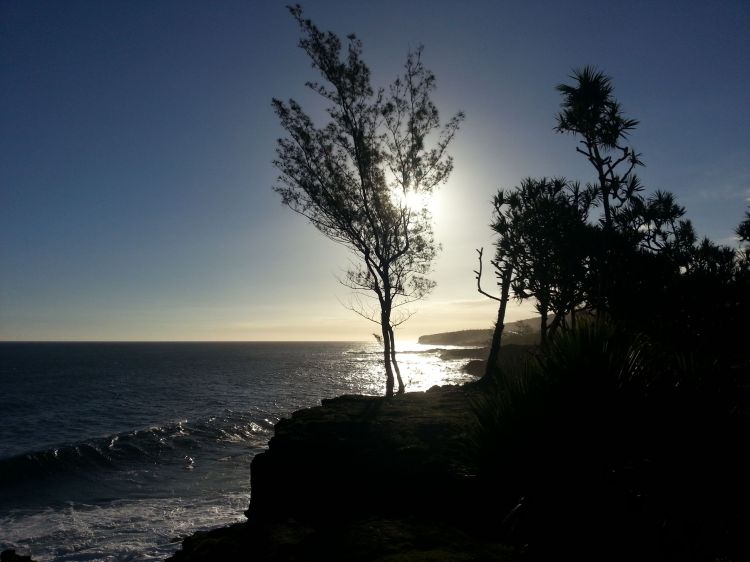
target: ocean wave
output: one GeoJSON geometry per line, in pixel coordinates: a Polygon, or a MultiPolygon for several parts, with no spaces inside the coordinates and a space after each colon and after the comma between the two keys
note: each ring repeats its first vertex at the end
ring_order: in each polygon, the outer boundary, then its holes
{"type": "Polygon", "coordinates": [[[276,420],[232,412],[229,416],[217,416],[191,423],[187,419],[159,426],[155,426],[87,440],[79,443],[65,444],[47,449],[0,459],[0,490],[11,489],[20,483],[68,475],[84,474],[126,468],[136,463],[186,462],[194,451],[224,443],[243,444],[251,448],[265,446],[276,420]]]}

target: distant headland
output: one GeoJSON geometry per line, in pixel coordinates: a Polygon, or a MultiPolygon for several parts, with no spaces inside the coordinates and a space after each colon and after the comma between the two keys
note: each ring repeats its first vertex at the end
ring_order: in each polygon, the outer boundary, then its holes
{"type": "MultiPolygon", "coordinates": [[[[468,329],[464,330],[424,335],[418,338],[418,343],[426,345],[447,345],[481,347],[488,347],[492,338],[493,329],[468,329]]],[[[539,343],[540,331],[540,317],[535,317],[506,323],[503,339],[503,344],[528,345],[535,345],[539,343]]]]}

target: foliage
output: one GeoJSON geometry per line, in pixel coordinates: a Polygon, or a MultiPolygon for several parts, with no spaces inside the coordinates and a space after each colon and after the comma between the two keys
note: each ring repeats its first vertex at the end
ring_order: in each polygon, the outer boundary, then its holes
{"type": "MultiPolygon", "coordinates": [[[[546,342],[548,314],[554,318],[548,328],[551,334],[575,319],[577,310],[590,310],[635,334],[644,334],[667,349],[677,351],[698,350],[714,353],[728,365],[746,360],[745,343],[750,336],[746,319],[750,313],[750,276],[749,211],[735,233],[746,243],[738,251],[700,238],[673,194],[658,190],[646,196],[634,170],[641,165],[640,156],[625,142],[639,121],[625,117],[621,106],[615,98],[611,78],[590,66],[573,73],[574,84],[557,86],[563,99],[556,129],[578,137],[577,153],[583,154],[595,169],[597,180],[582,190],[577,183],[559,179],[526,179],[514,190],[500,190],[494,201],[493,229],[497,235],[495,260],[491,261],[503,295],[513,294],[518,300],[533,299],[542,318],[542,343],[546,342]],[[594,207],[602,207],[603,215],[598,222],[592,223],[594,207]]],[[[504,317],[504,301],[483,291],[479,282],[482,272],[481,263],[477,274],[479,292],[501,301],[490,358],[497,354],[504,317]]],[[[494,368],[494,361],[488,361],[488,375],[494,368]]]]}
{"type": "Polygon", "coordinates": [[[737,250],[699,238],[673,194],[659,190],[647,196],[633,170],[641,164],[638,154],[624,142],[638,122],[624,117],[608,77],[588,67],[573,74],[577,84],[557,87],[564,96],[557,129],[580,137],[578,149],[595,168],[598,181],[587,186],[582,205],[566,181],[526,180],[513,191],[500,191],[495,201],[496,271],[513,273],[509,284],[518,299],[534,298],[543,321],[550,311],[561,324],[522,368],[498,367],[481,387],[485,393],[474,403],[478,422],[476,445],[482,477],[499,514],[497,523],[509,542],[527,546],[530,559],[562,558],[572,538],[574,556],[595,559],[716,559],[744,559],[750,550],[746,540],[750,487],[745,476],[750,468],[740,444],[748,432],[747,390],[750,379],[747,344],[750,339],[750,212],[736,230],[742,246],[737,250]],[[561,318],[580,309],[595,310],[598,321],[566,325],[561,318]],[[596,225],[589,222],[590,209],[601,205],[604,214],[596,225]]]}
{"type": "Polygon", "coordinates": [[[748,428],[747,420],[736,414],[736,387],[729,372],[694,354],[670,354],[652,341],[610,324],[582,322],[574,329],[559,333],[523,369],[504,371],[475,403],[479,429],[476,438],[482,477],[498,514],[498,523],[506,541],[527,546],[530,560],[564,556],[571,547],[578,557],[609,560],[672,559],[687,551],[701,559],[739,559],[747,553],[744,533],[749,520],[745,506],[750,494],[745,475],[749,467],[740,444],[748,428]]]}
{"type": "MultiPolygon", "coordinates": [[[[699,240],[691,223],[685,216],[685,208],[678,204],[673,194],[659,190],[645,197],[634,169],[641,164],[640,156],[626,144],[626,139],[639,122],[624,116],[622,108],[615,98],[611,79],[591,66],[573,73],[574,84],[557,86],[563,98],[556,130],[574,135],[580,139],[576,150],[585,156],[595,169],[598,182],[589,186],[598,194],[594,202],[603,206],[603,215],[598,228],[594,229],[586,247],[585,306],[637,333],[642,332],[674,350],[691,350],[696,346],[712,350],[730,363],[741,358],[736,344],[749,335],[743,318],[747,318],[749,281],[747,250],[738,252],[705,239],[699,240]]],[[[741,238],[743,225],[736,230],[741,238]]]]}
{"type": "MultiPolygon", "coordinates": [[[[422,48],[408,54],[403,75],[395,80],[387,90],[372,88],[369,69],[362,59],[362,44],[354,35],[348,35],[346,48],[336,34],[321,31],[295,6],[289,10],[301,28],[302,36],[299,44],[323,78],[323,83],[308,82],[307,86],[327,101],[328,124],[318,128],[297,102],[273,99],[273,107],[288,137],[279,139],[275,164],[281,173],[275,190],[281,195],[283,203],[306,218],[324,235],[348,248],[356,258],[341,280],[343,284],[376,303],[356,297],[351,307],[354,311],[381,326],[386,374],[386,395],[393,393],[393,368],[398,375],[393,327],[408,318],[409,313],[394,316],[393,311],[398,306],[423,298],[435,285],[427,276],[437,249],[425,197],[448,178],[454,163],[446,151],[464,116],[459,112],[441,128],[438,111],[430,97],[435,87],[435,76],[421,63],[422,48]]],[[[405,390],[399,375],[399,393],[405,390]]]]}
{"type": "Polygon", "coordinates": [[[595,194],[589,189],[582,190],[577,182],[569,182],[563,178],[537,179],[528,178],[514,191],[499,191],[494,200],[494,218],[491,226],[497,235],[495,263],[512,267],[514,273],[511,283],[514,296],[519,300],[534,298],[542,319],[542,343],[547,337],[547,314],[554,314],[553,324],[549,327],[551,333],[563,322],[564,318],[582,302],[583,296],[581,292],[585,274],[585,252],[589,229],[586,222],[595,194]]]}
{"type": "Polygon", "coordinates": [[[476,273],[478,292],[500,302],[498,317],[493,335],[486,373],[490,376],[495,369],[504,325],[505,310],[511,290],[517,300],[533,298],[541,318],[541,344],[545,343],[548,335],[565,323],[568,316],[574,317],[576,309],[584,302],[585,278],[587,274],[587,248],[591,242],[591,228],[586,221],[596,196],[593,188],[582,189],[578,182],[569,182],[563,178],[527,178],[514,190],[499,190],[493,201],[494,211],[491,227],[497,236],[495,243],[495,256],[491,263],[501,291],[500,299],[486,292],[481,288],[482,266],[482,250],[478,250],[479,256],[479,268],[476,273]],[[554,318],[548,326],[549,315],[554,318]]]}
{"type": "Polygon", "coordinates": [[[740,243],[740,248],[738,251],[737,261],[738,265],[737,277],[745,280],[746,285],[750,285],[750,211],[746,211],[744,220],[740,224],[734,232],[738,236],[740,243]]]}
{"type": "Polygon", "coordinates": [[[642,188],[634,169],[642,164],[639,154],[631,147],[624,144],[629,133],[638,125],[638,121],[625,117],[620,104],[613,96],[612,79],[590,65],[573,71],[574,85],[562,84],[556,86],[563,98],[556,128],[558,132],[571,134],[581,138],[576,151],[584,155],[596,170],[597,182],[589,186],[597,192],[604,211],[603,225],[607,230],[612,227],[614,213],[629,202],[642,188]]]}
{"type": "Polygon", "coordinates": [[[737,228],[735,232],[739,238],[741,242],[750,243],[750,211],[746,211],[744,220],[740,224],[737,228]]]}
{"type": "MultiPolygon", "coordinates": [[[[669,244],[662,251],[649,251],[632,246],[625,236],[613,232],[609,237],[606,297],[608,318],[634,333],[645,334],[661,347],[677,352],[693,352],[708,355],[727,366],[748,360],[745,343],[750,337],[750,333],[746,320],[750,311],[750,278],[742,253],[730,248],[717,245],[706,239],[695,241],[691,226],[684,240],[669,244]]],[[[592,287],[598,286],[597,276],[601,276],[600,270],[595,267],[590,270],[592,287]]],[[[598,256],[591,261],[599,266],[604,260],[598,256]]]]}

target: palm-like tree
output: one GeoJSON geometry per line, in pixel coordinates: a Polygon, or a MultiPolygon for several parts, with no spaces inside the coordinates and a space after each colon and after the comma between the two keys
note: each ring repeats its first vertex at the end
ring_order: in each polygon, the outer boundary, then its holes
{"type": "Polygon", "coordinates": [[[592,66],[586,66],[581,69],[574,70],[570,77],[576,82],[572,85],[561,84],[556,87],[563,97],[555,131],[581,137],[576,151],[584,155],[596,170],[598,183],[592,186],[599,192],[604,212],[603,225],[608,230],[612,228],[614,211],[625,204],[642,189],[635,171],[636,166],[642,165],[639,154],[631,147],[625,144],[628,134],[638,125],[638,121],[624,116],[620,103],[614,98],[611,78],[592,66]]]}
{"type": "Polygon", "coordinates": [[[745,218],[740,224],[735,231],[735,232],[742,242],[750,242],[750,211],[745,211],[745,218]]]}

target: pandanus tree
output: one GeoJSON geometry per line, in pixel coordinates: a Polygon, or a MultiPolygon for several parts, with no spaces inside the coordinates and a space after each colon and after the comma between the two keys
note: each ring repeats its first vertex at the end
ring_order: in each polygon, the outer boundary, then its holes
{"type": "Polygon", "coordinates": [[[626,144],[628,135],[638,124],[637,120],[625,117],[620,103],[614,98],[611,78],[593,67],[587,66],[572,72],[573,84],[559,84],[556,89],[562,94],[561,110],[557,117],[556,131],[574,135],[580,140],[575,150],[584,156],[595,169],[598,181],[589,185],[598,193],[603,210],[603,225],[606,230],[613,227],[614,215],[621,207],[626,205],[642,188],[635,172],[636,167],[641,166],[640,154],[626,144]]]}
{"type": "Polygon", "coordinates": [[[347,36],[346,47],[336,34],[319,30],[309,19],[305,19],[298,5],[288,8],[299,25],[302,35],[299,44],[321,75],[322,82],[307,82],[307,86],[327,101],[328,123],[320,128],[297,102],[273,99],[273,107],[287,136],[279,140],[274,164],[281,172],[275,190],[281,195],[283,204],[306,218],[325,236],[349,249],[355,259],[340,281],[356,293],[349,307],[358,314],[380,325],[386,381],[386,396],[393,395],[396,374],[399,394],[404,391],[396,357],[394,327],[411,316],[404,305],[424,297],[435,285],[427,276],[437,251],[427,199],[435,188],[447,180],[453,168],[453,161],[446,151],[464,117],[460,111],[442,127],[438,111],[431,98],[436,77],[422,64],[422,48],[408,54],[403,73],[386,89],[375,89],[371,83],[369,68],[362,59],[362,43],[353,35],[347,36]]]}
{"type": "MultiPolygon", "coordinates": [[[[652,318],[651,336],[664,339],[671,333],[677,346],[706,340],[706,332],[721,332],[721,323],[736,324],[731,318],[741,318],[747,306],[745,273],[750,253],[746,248],[739,251],[715,244],[707,239],[699,239],[691,222],[684,218],[685,210],[670,192],[657,191],[646,197],[635,171],[642,163],[639,155],[628,143],[628,137],[638,124],[637,120],[626,117],[619,102],[615,98],[611,78],[592,67],[585,67],[571,74],[574,83],[556,86],[562,97],[561,109],[557,117],[556,131],[574,135],[578,141],[576,151],[584,156],[595,170],[597,180],[588,185],[596,194],[596,203],[602,207],[602,214],[588,261],[587,306],[621,323],[646,329],[646,318],[652,318]],[[713,299],[703,299],[703,293],[713,293],[713,299]],[[670,325],[669,318],[680,319],[670,325]]],[[[744,222],[736,232],[741,239],[749,233],[744,222]]],[[[746,329],[732,329],[733,333],[745,333],[746,329]]]]}
{"type": "Polygon", "coordinates": [[[738,262],[740,275],[744,275],[746,278],[750,278],[750,211],[746,211],[744,220],[741,222],[735,230],[735,233],[739,239],[740,243],[740,248],[738,251],[738,262]]]}
{"type": "Polygon", "coordinates": [[[570,182],[562,178],[527,178],[513,190],[499,190],[493,200],[494,212],[491,227],[497,236],[495,243],[495,257],[491,261],[500,290],[500,298],[485,291],[481,287],[482,267],[482,250],[478,250],[479,256],[479,269],[475,271],[478,291],[484,295],[499,301],[499,309],[487,366],[488,374],[494,369],[503,332],[505,311],[511,295],[519,300],[534,299],[541,318],[541,337],[544,344],[549,333],[554,333],[584,300],[587,248],[591,228],[586,222],[595,197],[591,188],[582,188],[578,182],[570,182]]]}

